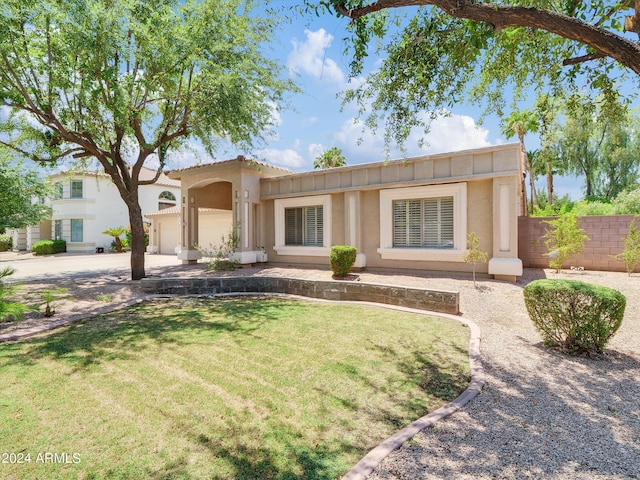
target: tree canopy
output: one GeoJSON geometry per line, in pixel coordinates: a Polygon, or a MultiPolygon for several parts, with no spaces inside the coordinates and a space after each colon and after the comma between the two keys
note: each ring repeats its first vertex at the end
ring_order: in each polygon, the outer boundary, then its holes
{"type": "Polygon", "coordinates": [[[584,100],[571,108],[567,109],[563,124],[556,126],[554,131],[550,132],[554,140],[548,147],[557,156],[557,163],[563,162],[565,172],[582,175],[585,179],[585,195],[602,197],[611,200],[624,190],[636,184],[638,177],[638,168],[640,164],[640,124],[634,116],[622,110],[619,114],[603,120],[599,120],[598,105],[584,100]]]}
{"type": "Polygon", "coordinates": [[[346,160],[342,152],[342,150],[336,147],[332,147],[324,152],[315,159],[314,164],[314,169],[323,169],[339,167],[347,165],[346,160]]]}
{"type": "Polygon", "coordinates": [[[530,184],[530,199],[528,209],[526,207],[526,189],[522,186],[522,192],[523,206],[525,206],[524,214],[533,212],[533,207],[537,202],[534,180],[534,174],[525,145],[524,138],[526,134],[537,132],[540,127],[540,120],[538,114],[531,110],[524,110],[520,111],[516,110],[503,119],[500,132],[508,138],[516,135],[521,146],[522,164],[522,170],[524,174],[528,175],[530,184]]]}
{"type": "Polygon", "coordinates": [[[265,11],[256,16],[252,0],[40,0],[5,0],[0,10],[0,105],[8,108],[11,115],[0,124],[0,142],[40,163],[53,163],[68,159],[97,160],[116,186],[128,207],[132,236],[132,278],[137,279],[144,277],[144,231],[138,197],[138,187],[155,181],[165,167],[168,158],[191,138],[197,137],[212,154],[221,138],[248,151],[261,138],[269,134],[274,124],[274,110],[284,105],[286,93],[295,89],[291,82],[281,78],[282,68],[262,52],[271,39],[278,20],[265,11]],[[142,181],[140,174],[143,165],[156,169],[156,178],[142,181]]]}
{"type": "MultiPolygon", "coordinates": [[[[383,61],[359,88],[347,92],[345,100],[358,102],[366,124],[372,126],[385,123],[388,141],[404,142],[414,126],[428,128],[430,121],[444,109],[463,99],[483,103],[487,110],[503,117],[508,95],[513,97],[513,105],[530,94],[571,97],[587,90],[601,102],[612,105],[621,103],[620,83],[631,77],[638,83],[640,72],[640,46],[637,41],[640,30],[640,3],[603,1],[589,2],[572,1],[554,2],[535,0],[489,1],[440,0],[306,0],[307,9],[318,11],[325,9],[351,19],[346,53],[352,58],[351,76],[361,75],[364,60],[374,47],[383,61]]],[[[602,114],[611,114],[611,110],[603,109],[602,114]]]]}
{"type": "Polygon", "coordinates": [[[44,204],[39,201],[51,196],[53,192],[51,186],[42,179],[38,172],[24,168],[22,164],[14,162],[11,156],[4,149],[0,149],[0,234],[8,228],[22,228],[36,224],[50,214],[50,209],[44,204]]]}

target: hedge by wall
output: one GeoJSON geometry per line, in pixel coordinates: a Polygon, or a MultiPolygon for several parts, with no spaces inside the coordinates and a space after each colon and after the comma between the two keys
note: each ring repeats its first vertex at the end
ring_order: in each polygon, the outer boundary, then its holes
{"type": "MultiPolygon", "coordinates": [[[[618,271],[626,272],[625,263],[612,257],[624,250],[624,238],[635,215],[610,215],[606,216],[589,216],[579,217],[578,224],[590,238],[586,243],[582,253],[571,257],[564,263],[563,268],[568,268],[572,266],[583,267],[587,270],[618,271]]],[[[550,220],[555,217],[519,217],[518,227],[519,231],[519,257],[522,261],[524,267],[539,268],[547,268],[549,259],[542,254],[548,253],[542,238],[548,225],[544,221],[550,220]]]]}

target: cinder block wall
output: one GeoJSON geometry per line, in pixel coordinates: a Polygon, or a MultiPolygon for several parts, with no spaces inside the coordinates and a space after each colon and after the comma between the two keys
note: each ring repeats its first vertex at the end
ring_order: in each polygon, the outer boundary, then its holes
{"type": "MultiPolygon", "coordinates": [[[[612,215],[610,216],[591,216],[579,217],[578,224],[590,238],[585,244],[585,248],[581,254],[570,257],[562,267],[567,269],[572,266],[583,267],[587,270],[616,271],[626,271],[625,263],[612,257],[624,250],[624,242],[623,238],[627,235],[629,226],[633,220],[634,215],[612,215]]],[[[519,217],[519,257],[522,261],[524,267],[548,267],[548,257],[542,255],[548,253],[542,237],[549,226],[545,222],[556,217],[519,217]]]]}

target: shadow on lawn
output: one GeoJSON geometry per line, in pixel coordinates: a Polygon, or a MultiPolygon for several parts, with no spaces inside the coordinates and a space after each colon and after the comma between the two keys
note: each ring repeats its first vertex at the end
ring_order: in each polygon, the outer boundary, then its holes
{"type": "Polygon", "coordinates": [[[279,319],[278,312],[286,307],[288,300],[273,300],[268,308],[264,308],[264,298],[253,301],[251,297],[231,298],[201,298],[173,299],[148,302],[74,324],[59,332],[13,345],[18,352],[11,361],[29,365],[41,358],[50,357],[64,362],[79,369],[106,361],[132,358],[142,350],[159,346],[183,345],[213,339],[225,331],[240,336],[252,335],[266,323],[279,319]]]}
{"type": "MultiPolygon", "coordinates": [[[[210,479],[221,480],[227,480],[231,479],[242,480],[274,479],[281,480],[332,480],[338,478],[346,473],[344,465],[341,467],[337,458],[356,449],[352,446],[344,442],[333,448],[322,444],[311,447],[289,444],[284,447],[287,452],[287,462],[296,466],[284,469],[278,465],[282,463],[273,451],[266,447],[250,447],[242,445],[237,445],[232,448],[220,444],[216,439],[200,433],[193,441],[201,446],[206,448],[213,459],[224,462],[228,473],[213,475],[210,479]]],[[[163,465],[159,470],[147,472],[147,478],[156,480],[183,479],[195,478],[190,473],[189,463],[186,457],[163,465]]]]}
{"type": "MultiPolygon", "coordinates": [[[[271,442],[277,443],[277,449],[256,440],[252,446],[236,442],[233,429],[221,430],[202,422],[189,423],[177,415],[172,422],[189,440],[194,450],[205,448],[212,460],[223,460],[231,474],[211,478],[259,479],[314,479],[329,480],[343,475],[351,466],[344,457],[360,457],[382,439],[379,432],[394,432],[429,411],[433,398],[440,405],[454,398],[468,384],[468,375],[441,370],[440,366],[447,361],[436,348],[433,355],[425,354],[417,346],[409,345],[385,347],[372,344],[369,348],[382,352],[383,361],[396,361],[398,373],[391,385],[375,371],[363,374],[346,359],[334,365],[344,373],[380,393],[381,400],[372,402],[370,398],[351,398],[350,394],[336,395],[331,385],[327,385],[325,395],[337,404],[365,419],[364,426],[349,432],[351,439],[304,441],[305,431],[297,431],[286,423],[275,425],[268,433],[271,442]],[[407,384],[414,384],[420,391],[431,394],[432,399],[421,402],[410,393],[401,395],[397,391],[407,384]],[[455,382],[455,389],[445,388],[446,382],[455,382]],[[375,429],[377,435],[370,434],[375,429]]],[[[113,360],[134,358],[142,350],[161,347],[161,351],[177,346],[206,342],[225,332],[240,339],[258,335],[263,325],[281,318],[280,311],[290,306],[291,300],[273,298],[266,304],[263,297],[230,298],[165,300],[140,305],[89,320],[52,335],[10,345],[0,362],[19,362],[24,365],[35,364],[40,359],[52,358],[77,370],[88,369],[95,365],[113,360]]],[[[153,479],[192,478],[192,466],[186,456],[168,462],[155,471],[148,471],[146,476],[153,479]]],[[[249,420],[241,427],[253,433],[254,424],[249,420]]],[[[261,438],[260,432],[245,438],[256,439],[261,438]]],[[[165,415],[173,415],[169,409],[165,415]]]]}

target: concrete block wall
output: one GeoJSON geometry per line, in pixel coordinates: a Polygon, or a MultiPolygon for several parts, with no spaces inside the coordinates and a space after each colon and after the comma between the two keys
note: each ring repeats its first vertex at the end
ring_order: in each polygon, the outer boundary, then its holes
{"type": "MultiPolygon", "coordinates": [[[[586,243],[582,253],[571,257],[564,263],[563,268],[570,268],[571,266],[582,267],[587,270],[614,271],[626,271],[625,263],[612,257],[622,252],[624,248],[624,238],[628,232],[629,226],[633,220],[634,215],[612,215],[610,216],[587,216],[578,218],[578,224],[590,238],[586,243]]],[[[548,253],[547,249],[542,238],[545,231],[549,226],[543,222],[555,219],[553,217],[519,217],[519,257],[523,262],[523,267],[542,268],[548,267],[549,257],[542,255],[548,253]]]]}
{"type": "Polygon", "coordinates": [[[440,291],[344,281],[315,281],[276,277],[204,277],[202,278],[146,278],[141,280],[142,290],[149,294],[177,294],[182,295],[197,294],[244,293],[283,293],[330,300],[366,301],[453,314],[459,314],[459,292],[440,291]]]}

